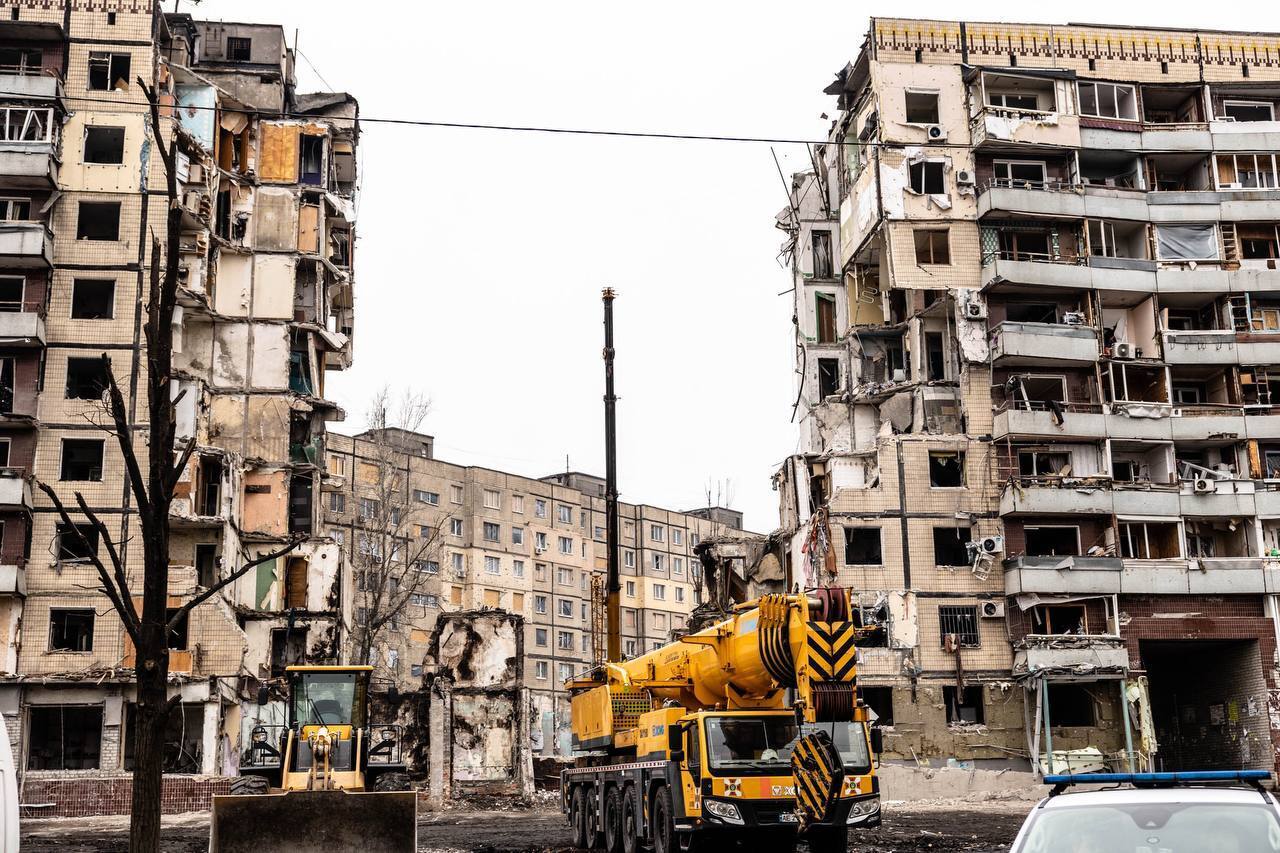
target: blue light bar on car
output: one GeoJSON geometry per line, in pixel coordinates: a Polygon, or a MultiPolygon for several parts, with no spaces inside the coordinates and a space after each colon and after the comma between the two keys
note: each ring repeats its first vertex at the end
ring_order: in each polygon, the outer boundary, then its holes
{"type": "Polygon", "coordinates": [[[1214,771],[1194,771],[1135,773],[1091,773],[1046,775],[1043,780],[1045,784],[1060,785],[1089,784],[1167,784],[1206,782],[1250,782],[1270,779],[1271,773],[1265,770],[1216,770],[1214,771]]]}

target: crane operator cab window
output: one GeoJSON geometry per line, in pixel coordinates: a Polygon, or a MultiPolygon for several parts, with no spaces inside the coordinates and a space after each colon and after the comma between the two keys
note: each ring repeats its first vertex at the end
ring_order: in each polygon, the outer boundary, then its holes
{"type": "Polygon", "coordinates": [[[357,729],[364,727],[364,714],[365,700],[368,684],[368,672],[333,672],[293,672],[293,722],[303,726],[351,726],[357,729]]]}
{"type": "Polygon", "coordinates": [[[861,775],[871,771],[871,756],[865,728],[861,722],[814,723],[798,726],[793,716],[770,717],[711,717],[706,720],[708,759],[712,773],[718,775],[780,775],[790,773],[790,762],[793,748],[800,737],[821,730],[829,735],[841,756],[846,772],[861,775]]]}

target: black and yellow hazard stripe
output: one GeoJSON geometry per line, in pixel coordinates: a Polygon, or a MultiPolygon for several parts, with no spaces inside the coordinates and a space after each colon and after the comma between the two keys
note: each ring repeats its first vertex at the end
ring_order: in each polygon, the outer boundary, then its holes
{"type": "Polygon", "coordinates": [[[855,680],[857,651],[857,627],[852,621],[835,622],[809,622],[806,642],[806,651],[811,681],[844,682],[855,680]]]}
{"type": "Polygon", "coordinates": [[[825,820],[834,801],[843,784],[843,769],[840,757],[829,735],[824,731],[818,731],[798,739],[793,751],[791,761],[797,801],[806,823],[825,820]]]}

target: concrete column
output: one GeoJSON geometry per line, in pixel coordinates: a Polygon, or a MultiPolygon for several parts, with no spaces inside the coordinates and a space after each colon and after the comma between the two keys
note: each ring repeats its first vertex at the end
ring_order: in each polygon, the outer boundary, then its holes
{"type": "Polygon", "coordinates": [[[219,769],[220,739],[219,735],[220,703],[216,695],[210,700],[203,704],[202,752],[201,773],[205,775],[216,775],[219,769]]]}
{"type": "Polygon", "coordinates": [[[532,800],[534,789],[533,753],[527,734],[532,704],[530,693],[527,688],[522,688],[518,695],[518,707],[516,724],[514,728],[516,735],[516,777],[521,797],[526,800],[532,800]]]}
{"type": "Polygon", "coordinates": [[[452,798],[452,683],[444,678],[437,678],[431,686],[428,711],[429,763],[428,773],[429,787],[429,804],[438,808],[452,798]]]}

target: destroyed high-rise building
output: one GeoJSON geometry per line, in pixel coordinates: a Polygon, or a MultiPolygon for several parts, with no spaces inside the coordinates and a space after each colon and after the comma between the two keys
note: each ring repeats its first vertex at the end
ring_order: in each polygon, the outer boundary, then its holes
{"type": "Polygon", "coordinates": [[[860,53],[825,91],[839,101],[828,141],[791,183],[791,204],[778,215],[792,263],[801,448],[776,475],[795,580],[855,588],[867,622],[883,628],[862,650],[861,692],[885,725],[891,758],[1005,764],[1054,753],[1054,769],[1273,767],[1280,749],[1276,663],[1280,553],[1280,420],[1280,235],[1276,109],[1280,102],[1280,35],[1073,25],[1005,24],[875,18],[860,53]]]}
{"type": "Polygon", "coordinates": [[[25,802],[48,804],[55,815],[127,808],[133,745],[133,649],[76,537],[63,527],[32,479],[52,486],[70,507],[77,490],[110,526],[138,591],[143,553],[116,438],[103,431],[101,354],[106,352],[144,440],[146,344],[141,332],[151,245],[166,219],[165,170],[157,151],[143,83],[158,92],[162,130],[177,152],[178,201],[182,215],[181,255],[172,388],[178,411],[177,445],[196,444],[172,508],[170,603],[175,608],[255,556],[296,537],[303,541],[290,555],[261,565],[200,606],[172,633],[169,689],[181,699],[166,756],[166,806],[200,807],[214,788],[210,775],[232,772],[255,720],[279,721],[280,702],[259,708],[256,690],[290,662],[337,662],[343,625],[339,548],[318,535],[326,421],[343,417],[324,392],[325,372],[350,365],[357,104],[347,93],[297,93],[291,51],[280,26],[197,21],[187,14],[163,14],[158,3],[120,0],[92,3],[9,0],[0,7],[0,214],[0,638],[0,705],[23,778],[25,802]]]}

